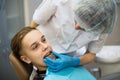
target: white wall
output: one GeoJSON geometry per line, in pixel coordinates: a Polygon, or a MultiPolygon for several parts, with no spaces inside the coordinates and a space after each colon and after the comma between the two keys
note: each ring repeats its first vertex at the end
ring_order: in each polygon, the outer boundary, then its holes
{"type": "Polygon", "coordinates": [[[24,0],[24,11],[25,17],[24,15],[25,20],[25,24],[27,27],[30,23],[32,19],[33,14],[35,10],[41,2],[43,0],[24,0]]]}
{"type": "Polygon", "coordinates": [[[105,44],[108,45],[120,45],[120,3],[118,3],[118,15],[117,22],[116,26],[115,26],[113,31],[111,35],[109,35],[108,39],[107,39],[105,44]]]}

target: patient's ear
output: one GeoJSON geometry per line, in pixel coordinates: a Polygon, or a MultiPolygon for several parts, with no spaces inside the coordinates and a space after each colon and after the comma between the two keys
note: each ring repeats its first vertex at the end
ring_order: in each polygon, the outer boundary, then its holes
{"type": "Polygon", "coordinates": [[[20,56],[20,59],[24,62],[28,64],[32,63],[31,62],[31,61],[28,57],[24,56],[20,56]]]}

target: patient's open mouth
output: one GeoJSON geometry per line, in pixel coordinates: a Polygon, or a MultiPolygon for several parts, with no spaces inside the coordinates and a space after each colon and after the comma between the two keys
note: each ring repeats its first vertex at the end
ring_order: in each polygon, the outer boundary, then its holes
{"type": "Polygon", "coordinates": [[[52,59],[56,59],[54,55],[53,55],[51,50],[50,54],[49,54],[44,57],[48,57],[52,59]]]}
{"type": "Polygon", "coordinates": [[[48,54],[44,56],[44,58],[50,56],[52,53],[52,51],[51,51],[47,53],[48,54]]]}

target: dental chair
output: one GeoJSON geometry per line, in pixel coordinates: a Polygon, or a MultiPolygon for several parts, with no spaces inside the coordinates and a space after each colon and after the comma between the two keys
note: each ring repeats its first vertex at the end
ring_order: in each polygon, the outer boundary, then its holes
{"type": "Polygon", "coordinates": [[[32,66],[29,66],[24,63],[16,58],[14,54],[12,53],[11,52],[9,56],[10,62],[17,75],[19,79],[20,80],[29,80],[29,77],[32,71],[32,66]]]}
{"type": "Polygon", "coordinates": [[[116,72],[116,73],[109,74],[97,80],[120,80],[120,72],[116,72]]]}
{"type": "MultiPolygon", "coordinates": [[[[29,80],[29,77],[33,69],[32,66],[24,65],[26,64],[17,59],[13,53],[10,53],[9,57],[10,61],[11,64],[17,75],[19,79],[20,80],[29,80]]],[[[120,72],[118,73],[112,74],[101,78],[97,80],[120,80],[120,72]]]]}

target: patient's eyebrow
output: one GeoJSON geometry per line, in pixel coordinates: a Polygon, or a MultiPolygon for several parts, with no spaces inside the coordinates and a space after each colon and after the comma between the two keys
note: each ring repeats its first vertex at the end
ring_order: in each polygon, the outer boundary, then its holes
{"type": "Polygon", "coordinates": [[[42,34],[41,39],[46,37],[43,35],[42,34]]]}
{"type": "MultiPolygon", "coordinates": [[[[36,42],[32,43],[30,47],[31,47],[37,44],[37,40],[36,42]]],[[[43,34],[40,39],[41,42],[41,39],[45,38],[45,36],[43,34]]]]}

